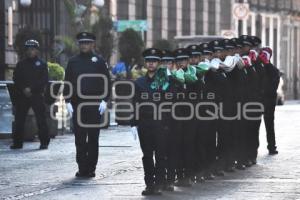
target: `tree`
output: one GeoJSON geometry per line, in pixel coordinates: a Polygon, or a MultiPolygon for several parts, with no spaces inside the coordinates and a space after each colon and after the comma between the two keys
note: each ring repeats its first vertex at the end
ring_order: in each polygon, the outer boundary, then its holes
{"type": "Polygon", "coordinates": [[[29,27],[24,27],[26,28],[19,29],[18,34],[17,32],[14,44],[14,47],[19,57],[20,58],[22,59],[25,55],[26,50],[24,45],[27,40],[32,39],[36,40],[40,43],[40,47],[42,45],[41,43],[42,39],[42,35],[40,31],[39,30],[35,30],[29,27]]]}
{"type": "Polygon", "coordinates": [[[144,43],[139,33],[135,31],[132,29],[128,29],[123,32],[122,32],[120,37],[119,40],[119,51],[121,56],[121,60],[124,61],[127,66],[131,64],[132,60],[134,59],[136,63],[140,62],[142,54],[142,52],[144,48],[144,43]]]}
{"type": "Polygon", "coordinates": [[[170,40],[162,39],[161,40],[157,40],[154,44],[153,47],[158,49],[165,50],[173,51],[175,49],[174,42],[168,41],[170,40]]]}
{"type": "Polygon", "coordinates": [[[109,61],[112,53],[113,45],[114,40],[113,35],[111,32],[113,27],[113,23],[111,19],[111,18],[100,16],[99,20],[92,26],[92,31],[96,36],[97,37],[96,46],[97,51],[101,54],[106,61],[109,61]]]}

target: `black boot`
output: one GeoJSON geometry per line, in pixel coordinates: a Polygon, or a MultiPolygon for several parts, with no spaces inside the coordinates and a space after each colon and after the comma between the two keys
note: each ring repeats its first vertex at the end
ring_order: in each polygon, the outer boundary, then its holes
{"type": "Polygon", "coordinates": [[[15,143],[11,145],[10,148],[11,149],[22,149],[23,148],[23,144],[15,144],[15,143]]]}
{"type": "Polygon", "coordinates": [[[271,149],[273,150],[269,150],[269,155],[274,155],[278,154],[278,151],[275,149],[271,149]]]}
{"type": "Polygon", "coordinates": [[[145,196],[156,195],[160,195],[162,194],[160,190],[154,186],[148,186],[145,188],[146,189],[142,191],[142,195],[145,196]]]}

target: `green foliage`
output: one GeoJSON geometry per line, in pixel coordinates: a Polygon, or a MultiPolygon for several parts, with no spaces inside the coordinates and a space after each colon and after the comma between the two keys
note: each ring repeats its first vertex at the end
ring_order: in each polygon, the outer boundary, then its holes
{"type": "Polygon", "coordinates": [[[39,30],[35,30],[29,27],[24,27],[26,28],[19,29],[18,34],[17,32],[14,44],[14,47],[17,52],[18,56],[22,59],[24,57],[26,50],[24,46],[25,42],[30,39],[32,39],[37,40],[40,44],[41,47],[42,36],[40,31],[39,30]]]}
{"type": "Polygon", "coordinates": [[[48,64],[49,74],[49,80],[63,80],[64,78],[64,72],[65,74],[64,68],[57,63],[53,63],[49,62],[46,64],[48,64]]]}
{"type": "Polygon", "coordinates": [[[174,42],[168,41],[170,40],[162,39],[161,40],[157,40],[154,44],[153,47],[161,50],[166,50],[173,51],[175,49],[174,42]]]}
{"type": "Polygon", "coordinates": [[[126,31],[122,32],[120,37],[119,40],[119,50],[121,57],[122,60],[127,63],[131,63],[132,59],[135,59],[137,62],[141,60],[141,57],[144,46],[144,43],[141,37],[138,32],[137,32],[132,29],[127,29],[126,31]]]}
{"type": "Polygon", "coordinates": [[[74,55],[79,52],[79,49],[76,43],[74,38],[67,36],[59,36],[55,38],[56,42],[60,44],[61,46],[62,44],[63,51],[60,53],[63,53],[67,55],[69,57],[73,56],[74,55]]]}
{"type": "Polygon", "coordinates": [[[95,34],[97,39],[96,44],[97,51],[102,55],[104,59],[108,61],[110,58],[112,53],[113,45],[113,35],[111,32],[111,31],[113,27],[113,23],[111,19],[112,18],[101,16],[98,21],[98,22],[95,23],[92,28],[92,32],[95,34]]]}

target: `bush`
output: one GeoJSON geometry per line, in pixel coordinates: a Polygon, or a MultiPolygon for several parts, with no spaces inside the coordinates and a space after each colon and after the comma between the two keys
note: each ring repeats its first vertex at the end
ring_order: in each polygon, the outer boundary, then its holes
{"type": "Polygon", "coordinates": [[[49,76],[49,80],[63,80],[64,78],[64,76],[65,72],[63,67],[57,63],[54,63],[48,62],[49,76]]]}

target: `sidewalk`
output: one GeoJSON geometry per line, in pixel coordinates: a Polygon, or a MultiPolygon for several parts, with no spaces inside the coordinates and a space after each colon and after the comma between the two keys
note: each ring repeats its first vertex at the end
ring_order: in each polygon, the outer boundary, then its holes
{"type": "Polygon", "coordinates": [[[100,140],[100,153],[96,179],[86,180],[73,178],[77,169],[75,158],[74,136],[70,135],[59,136],[51,143],[49,150],[41,151],[36,149],[40,146],[38,142],[25,143],[24,150],[14,151],[9,149],[10,140],[0,140],[0,199],[69,200],[85,199],[94,200],[121,199],[176,199],[180,200],[193,199],[294,199],[300,199],[300,118],[300,104],[289,104],[284,106],[277,107],[276,118],[277,141],[280,153],[276,156],[267,155],[264,126],[261,130],[261,142],[259,153],[258,164],[246,170],[228,174],[224,177],[211,181],[195,185],[191,188],[177,188],[174,193],[166,192],[162,197],[142,197],[140,192],[144,189],[143,174],[139,144],[133,138],[130,132],[130,127],[113,127],[107,130],[102,130],[100,140]]]}

